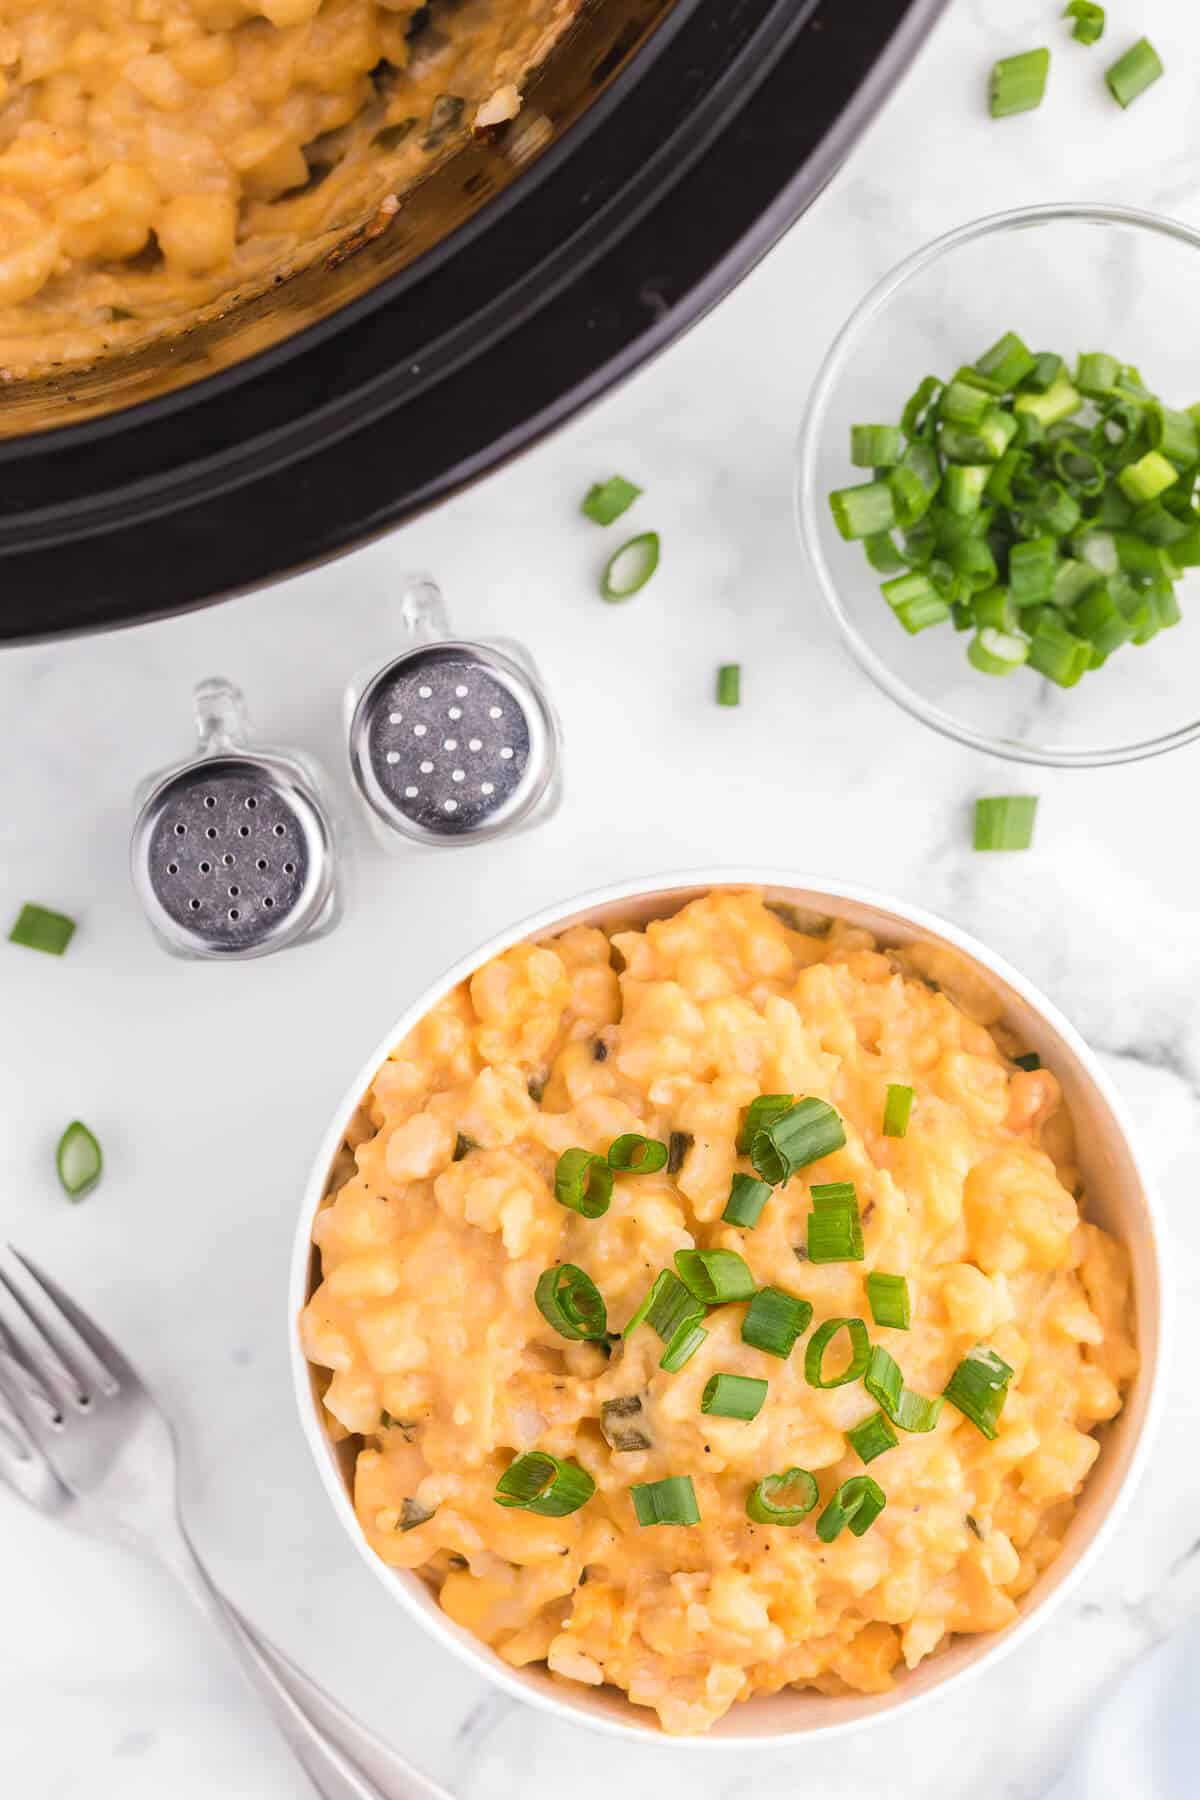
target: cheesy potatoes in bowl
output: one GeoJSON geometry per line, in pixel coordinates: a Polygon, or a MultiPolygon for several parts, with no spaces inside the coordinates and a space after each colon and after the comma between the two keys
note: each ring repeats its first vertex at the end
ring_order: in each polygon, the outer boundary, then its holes
{"type": "Polygon", "coordinates": [[[1153,1204],[1105,1080],[1072,1030],[1013,973],[948,927],[854,892],[804,889],[754,875],[609,894],[534,921],[461,967],[411,1011],[356,1084],[321,1153],[301,1222],[293,1273],[294,1355],[305,1428],[338,1511],[380,1576],[444,1638],[511,1689],[602,1723],[687,1737],[776,1739],[881,1717],[1015,1642],[1097,1546],[1144,1452],[1158,1349],[1160,1292],[1153,1204]]]}

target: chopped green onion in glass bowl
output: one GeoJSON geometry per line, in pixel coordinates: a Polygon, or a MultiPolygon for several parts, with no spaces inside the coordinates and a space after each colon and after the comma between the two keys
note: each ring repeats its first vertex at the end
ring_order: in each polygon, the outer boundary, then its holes
{"type": "Polygon", "coordinates": [[[1060,205],[1002,214],[962,227],[910,257],[867,294],[833,345],[814,385],[799,450],[798,503],[801,534],[822,593],[844,641],[874,682],[915,717],[962,743],[1016,760],[1062,766],[1093,766],[1148,757],[1200,737],[1200,571],[1190,560],[1193,541],[1200,553],[1200,408],[1200,372],[1192,322],[1200,312],[1200,234],[1172,220],[1117,207],[1060,205]],[[1163,532],[1187,552],[1177,557],[1163,532]]]}

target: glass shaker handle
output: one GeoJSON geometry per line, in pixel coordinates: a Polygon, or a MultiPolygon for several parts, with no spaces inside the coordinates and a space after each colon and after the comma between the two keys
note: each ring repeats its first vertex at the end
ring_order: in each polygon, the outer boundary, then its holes
{"type": "Polygon", "coordinates": [[[204,756],[224,754],[233,749],[246,746],[248,716],[242,689],[226,678],[207,678],[196,684],[193,696],[194,725],[200,754],[204,756]]]}

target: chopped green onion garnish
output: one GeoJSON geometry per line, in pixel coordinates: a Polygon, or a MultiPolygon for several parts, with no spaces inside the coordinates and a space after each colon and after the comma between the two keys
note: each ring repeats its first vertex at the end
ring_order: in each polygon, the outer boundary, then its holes
{"type": "Polygon", "coordinates": [[[845,1131],[839,1115],[827,1102],[810,1096],[801,1100],[754,1132],[750,1147],[751,1159],[756,1172],[773,1186],[781,1185],[800,1169],[831,1154],[845,1145],[845,1131]]]}
{"type": "Polygon", "coordinates": [[[1163,75],[1164,69],[1161,61],[1149,40],[1143,37],[1107,69],[1105,78],[1111,94],[1122,108],[1126,108],[1143,92],[1163,75]]]}
{"type": "Polygon", "coordinates": [[[1078,41],[1087,45],[1095,44],[1102,37],[1105,26],[1105,8],[1094,0],[1068,0],[1063,16],[1074,20],[1072,36],[1078,41]]]}
{"type": "Polygon", "coordinates": [[[886,1093],[882,1130],[884,1136],[898,1138],[906,1136],[914,1098],[914,1090],[909,1086],[898,1084],[889,1084],[886,1093]]]}
{"type": "Polygon", "coordinates": [[[736,1144],[738,1154],[748,1156],[755,1134],[792,1108],[795,1096],[789,1094],[761,1095],[751,1102],[743,1116],[736,1144]]]}
{"type": "Polygon", "coordinates": [[[620,1173],[655,1173],[665,1168],[668,1160],[668,1146],[658,1140],[648,1138],[639,1134],[630,1133],[619,1136],[610,1146],[607,1159],[610,1169],[620,1173]]]}
{"type": "Polygon", "coordinates": [[[608,601],[623,601],[639,591],[650,579],[658,566],[660,554],[660,540],[657,532],[647,532],[630,539],[613,554],[604,570],[601,583],[602,597],[608,601]]]}
{"type": "Polygon", "coordinates": [[[723,1249],[691,1250],[676,1251],[674,1260],[678,1278],[696,1299],[709,1306],[751,1298],[756,1290],[755,1280],[745,1261],[738,1253],[723,1249]]]}
{"type": "Polygon", "coordinates": [[[863,1378],[867,1390],[891,1421],[906,1432],[923,1433],[933,1429],[941,1414],[943,1402],[940,1396],[931,1399],[916,1394],[904,1385],[902,1373],[894,1358],[879,1345],[871,1350],[866,1371],[863,1378]]]}
{"type": "Polygon", "coordinates": [[[732,1179],[730,1195],[722,1216],[723,1222],[752,1230],[758,1223],[766,1203],[772,1192],[770,1185],[754,1177],[741,1173],[735,1173],[732,1179]]]}
{"type": "Polygon", "coordinates": [[[603,1157],[572,1147],[560,1155],[555,1171],[555,1195],[559,1203],[589,1219],[601,1216],[608,1210],[613,1192],[613,1172],[603,1157]]]}
{"type": "Polygon", "coordinates": [[[1042,352],[1034,354],[1034,367],[1025,378],[1024,384],[1027,389],[1038,394],[1043,394],[1049,391],[1062,373],[1064,368],[1063,359],[1055,353],[1042,352]]]}
{"type": "Polygon", "coordinates": [[[1040,1056],[1035,1051],[1015,1057],[1014,1062],[1017,1067],[1025,1071],[1038,1071],[1042,1066],[1040,1056]]]}
{"type": "Polygon", "coordinates": [[[560,1460],[546,1452],[534,1451],[518,1456],[500,1478],[494,1493],[494,1501],[503,1507],[525,1510],[547,1517],[562,1517],[574,1513],[590,1499],[595,1490],[594,1479],[575,1462],[560,1460]]]}
{"type": "Polygon", "coordinates": [[[740,704],[740,664],[727,664],[719,667],[717,681],[717,704],[734,708],[740,704]]]}
{"type": "MultiPolygon", "coordinates": [[[[974,370],[994,385],[996,391],[1002,394],[1012,390],[1037,370],[1038,360],[1017,334],[1008,331],[974,363],[974,370]]],[[[1029,53],[1044,56],[1048,65],[1049,51],[1029,53]]]]}
{"type": "Polygon", "coordinates": [[[597,1287],[583,1270],[572,1264],[562,1264],[545,1270],[536,1284],[535,1301],[544,1318],[560,1336],[574,1340],[601,1339],[607,1334],[607,1315],[605,1303],[597,1287]]]}
{"type": "Polygon", "coordinates": [[[829,501],[834,522],[841,536],[848,541],[870,537],[889,530],[897,523],[897,512],[892,490],[887,482],[877,481],[831,493],[829,501]]]}
{"type": "Polygon", "coordinates": [[[833,1542],[847,1525],[855,1536],[862,1537],[886,1506],[886,1496],[877,1483],[869,1476],[855,1476],[842,1483],[819,1517],[816,1526],[817,1536],[825,1543],[833,1542]]]}
{"type": "Polygon", "coordinates": [[[1029,640],[1016,632],[1008,632],[986,625],[978,631],[968,647],[968,660],[974,668],[990,675],[1008,675],[1027,661],[1029,654],[1029,640]]]}
{"type": "Polygon", "coordinates": [[[705,1308],[671,1270],[664,1270],[657,1279],[652,1289],[644,1320],[666,1344],[671,1341],[683,1326],[690,1328],[700,1322],[705,1316],[705,1308]]]}
{"type": "Polygon", "coordinates": [[[867,1370],[871,1352],[868,1333],[864,1322],[857,1318],[833,1318],[822,1324],[813,1334],[806,1349],[805,1360],[805,1376],[811,1386],[822,1389],[837,1387],[860,1379],[867,1370]],[[843,1328],[847,1332],[850,1343],[850,1360],[843,1371],[829,1379],[823,1377],[823,1362],[826,1349],[843,1328]]]}
{"type": "Polygon", "coordinates": [[[701,1412],[707,1415],[731,1418],[748,1423],[757,1416],[767,1397],[768,1383],[765,1379],[745,1377],[723,1372],[712,1375],[706,1384],[701,1398],[701,1412]]]}
{"type": "Polygon", "coordinates": [[[996,62],[992,71],[990,89],[990,109],[992,118],[1001,118],[1037,108],[1043,100],[1050,62],[1050,49],[1039,48],[996,62]]]}
{"type": "Polygon", "coordinates": [[[668,1149],[667,1173],[673,1175],[679,1173],[686,1157],[694,1141],[692,1134],[680,1131],[672,1131],[669,1136],[668,1149]]]}
{"type": "Polygon", "coordinates": [[[811,1320],[813,1308],[810,1302],[774,1287],[763,1287],[754,1295],[743,1321],[741,1334],[744,1342],[780,1359],[786,1359],[811,1320]]]}
{"type": "Polygon", "coordinates": [[[644,1527],[663,1525],[691,1526],[699,1523],[701,1518],[691,1478],[686,1476],[675,1476],[649,1483],[631,1485],[630,1492],[638,1524],[644,1527]]]}
{"type": "Polygon", "coordinates": [[[601,1432],[610,1448],[620,1453],[641,1451],[652,1448],[652,1440],[640,1426],[631,1422],[642,1415],[643,1408],[641,1399],[634,1394],[602,1402],[600,1422],[601,1432]]]}
{"type": "Polygon", "coordinates": [[[997,796],[977,799],[975,807],[974,848],[978,851],[1009,851],[1026,850],[1031,846],[1038,802],[1036,796],[997,796]]]}
{"type": "Polygon", "coordinates": [[[944,1397],[970,1420],[985,1437],[991,1440],[996,1439],[998,1422],[1014,1371],[996,1352],[983,1345],[978,1345],[958,1365],[944,1390],[944,1397]]]}
{"type": "Polygon", "coordinates": [[[817,1505],[819,1496],[818,1485],[812,1473],[796,1466],[784,1471],[764,1477],[751,1490],[747,1498],[746,1509],[749,1518],[756,1523],[787,1527],[798,1525],[817,1505]]]}
{"type": "Polygon", "coordinates": [[[24,904],[9,934],[9,942],[60,957],[64,953],[76,929],[75,921],[68,916],[32,903],[24,904]]]}
{"type": "Polygon", "coordinates": [[[1154,499],[1178,480],[1178,471],[1172,462],[1158,450],[1151,450],[1135,462],[1122,469],[1117,476],[1118,486],[1135,506],[1154,499]]]}
{"type": "Polygon", "coordinates": [[[807,1237],[807,1258],[811,1263],[822,1264],[864,1260],[864,1243],[856,1189],[852,1182],[813,1185],[810,1192],[813,1208],[808,1220],[807,1237]]]}
{"type": "Polygon", "coordinates": [[[594,484],[588,491],[581,505],[583,514],[598,525],[609,526],[627,510],[641,494],[642,489],[620,476],[614,476],[605,482],[594,484]]]}
{"type": "Polygon", "coordinates": [[[641,1303],[622,1330],[622,1337],[629,1337],[635,1329],[647,1320],[651,1309],[668,1285],[677,1280],[670,1271],[663,1270],[657,1277],[641,1303]]]}
{"type": "Polygon", "coordinates": [[[866,1276],[867,1297],[874,1323],[878,1326],[906,1331],[910,1329],[911,1319],[910,1299],[907,1281],[904,1276],[874,1271],[866,1276]]]}
{"type": "Polygon", "coordinates": [[[865,1465],[888,1450],[897,1446],[900,1440],[883,1411],[877,1411],[846,1432],[846,1439],[865,1465]]]}
{"type": "Polygon", "coordinates": [[[665,1372],[676,1373],[688,1362],[708,1336],[707,1330],[696,1323],[686,1322],[679,1326],[667,1342],[659,1365],[665,1372]]]}
{"type": "Polygon", "coordinates": [[[851,429],[851,461],[857,467],[872,469],[890,467],[900,462],[905,448],[905,437],[901,428],[889,425],[853,425],[851,429]]]}
{"type": "Polygon", "coordinates": [[[103,1158],[100,1144],[92,1132],[81,1122],[77,1120],[70,1123],[61,1135],[56,1148],[56,1167],[59,1181],[67,1195],[73,1200],[81,1199],[93,1190],[99,1182],[103,1168],[103,1158]]]}

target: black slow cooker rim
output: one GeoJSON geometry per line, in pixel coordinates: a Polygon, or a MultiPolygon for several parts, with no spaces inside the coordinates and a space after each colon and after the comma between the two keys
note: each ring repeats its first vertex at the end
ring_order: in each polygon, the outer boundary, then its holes
{"type": "MultiPolygon", "coordinates": [[[[421,400],[332,445],[310,446],[310,454],[258,481],[114,531],[24,551],[10,539],[0,636],[11,641],[102,628],[179,612],[314,565],[379,535],[502,463],[630,373],[702,314],[750,268],[825,183],[944,5],[945,0],[861,0],[851,21],[836,0],[816,0],[804,19],[819,33],[823,75],[812,121],[797,118],[796,86],[815,73],[811,42],[793,32],[764,89],[764,108],[738,111],[717,144],[752,152],[753,181],[726,182],[720,208],[709,204],[723,165],[712,148],[649,209],[647,217],[598,262],[557,323],[556,347],[565,369],[548,378],[530,344],[530,320],[512,334],[537,393],[525,395],[507,367],[483,391],[488,414],[472,435],[443,430],[428,469],[408,470],[393,484],[386,464],[390,448],[404,456],[406,426],[437,424],[436,403],[462,396],[458,375],[421,400]],[[652,269],[660,244],[676,227],[677,202],[684,216],[667,251],[666,297],[659,317],[644,317],[621,257],[652,269]],[[586,343],[576,328],[583,321],[597,329],[586,343]]],[[[764,0],[757,12],[778,22],[778,8],[764,0]]]]}

